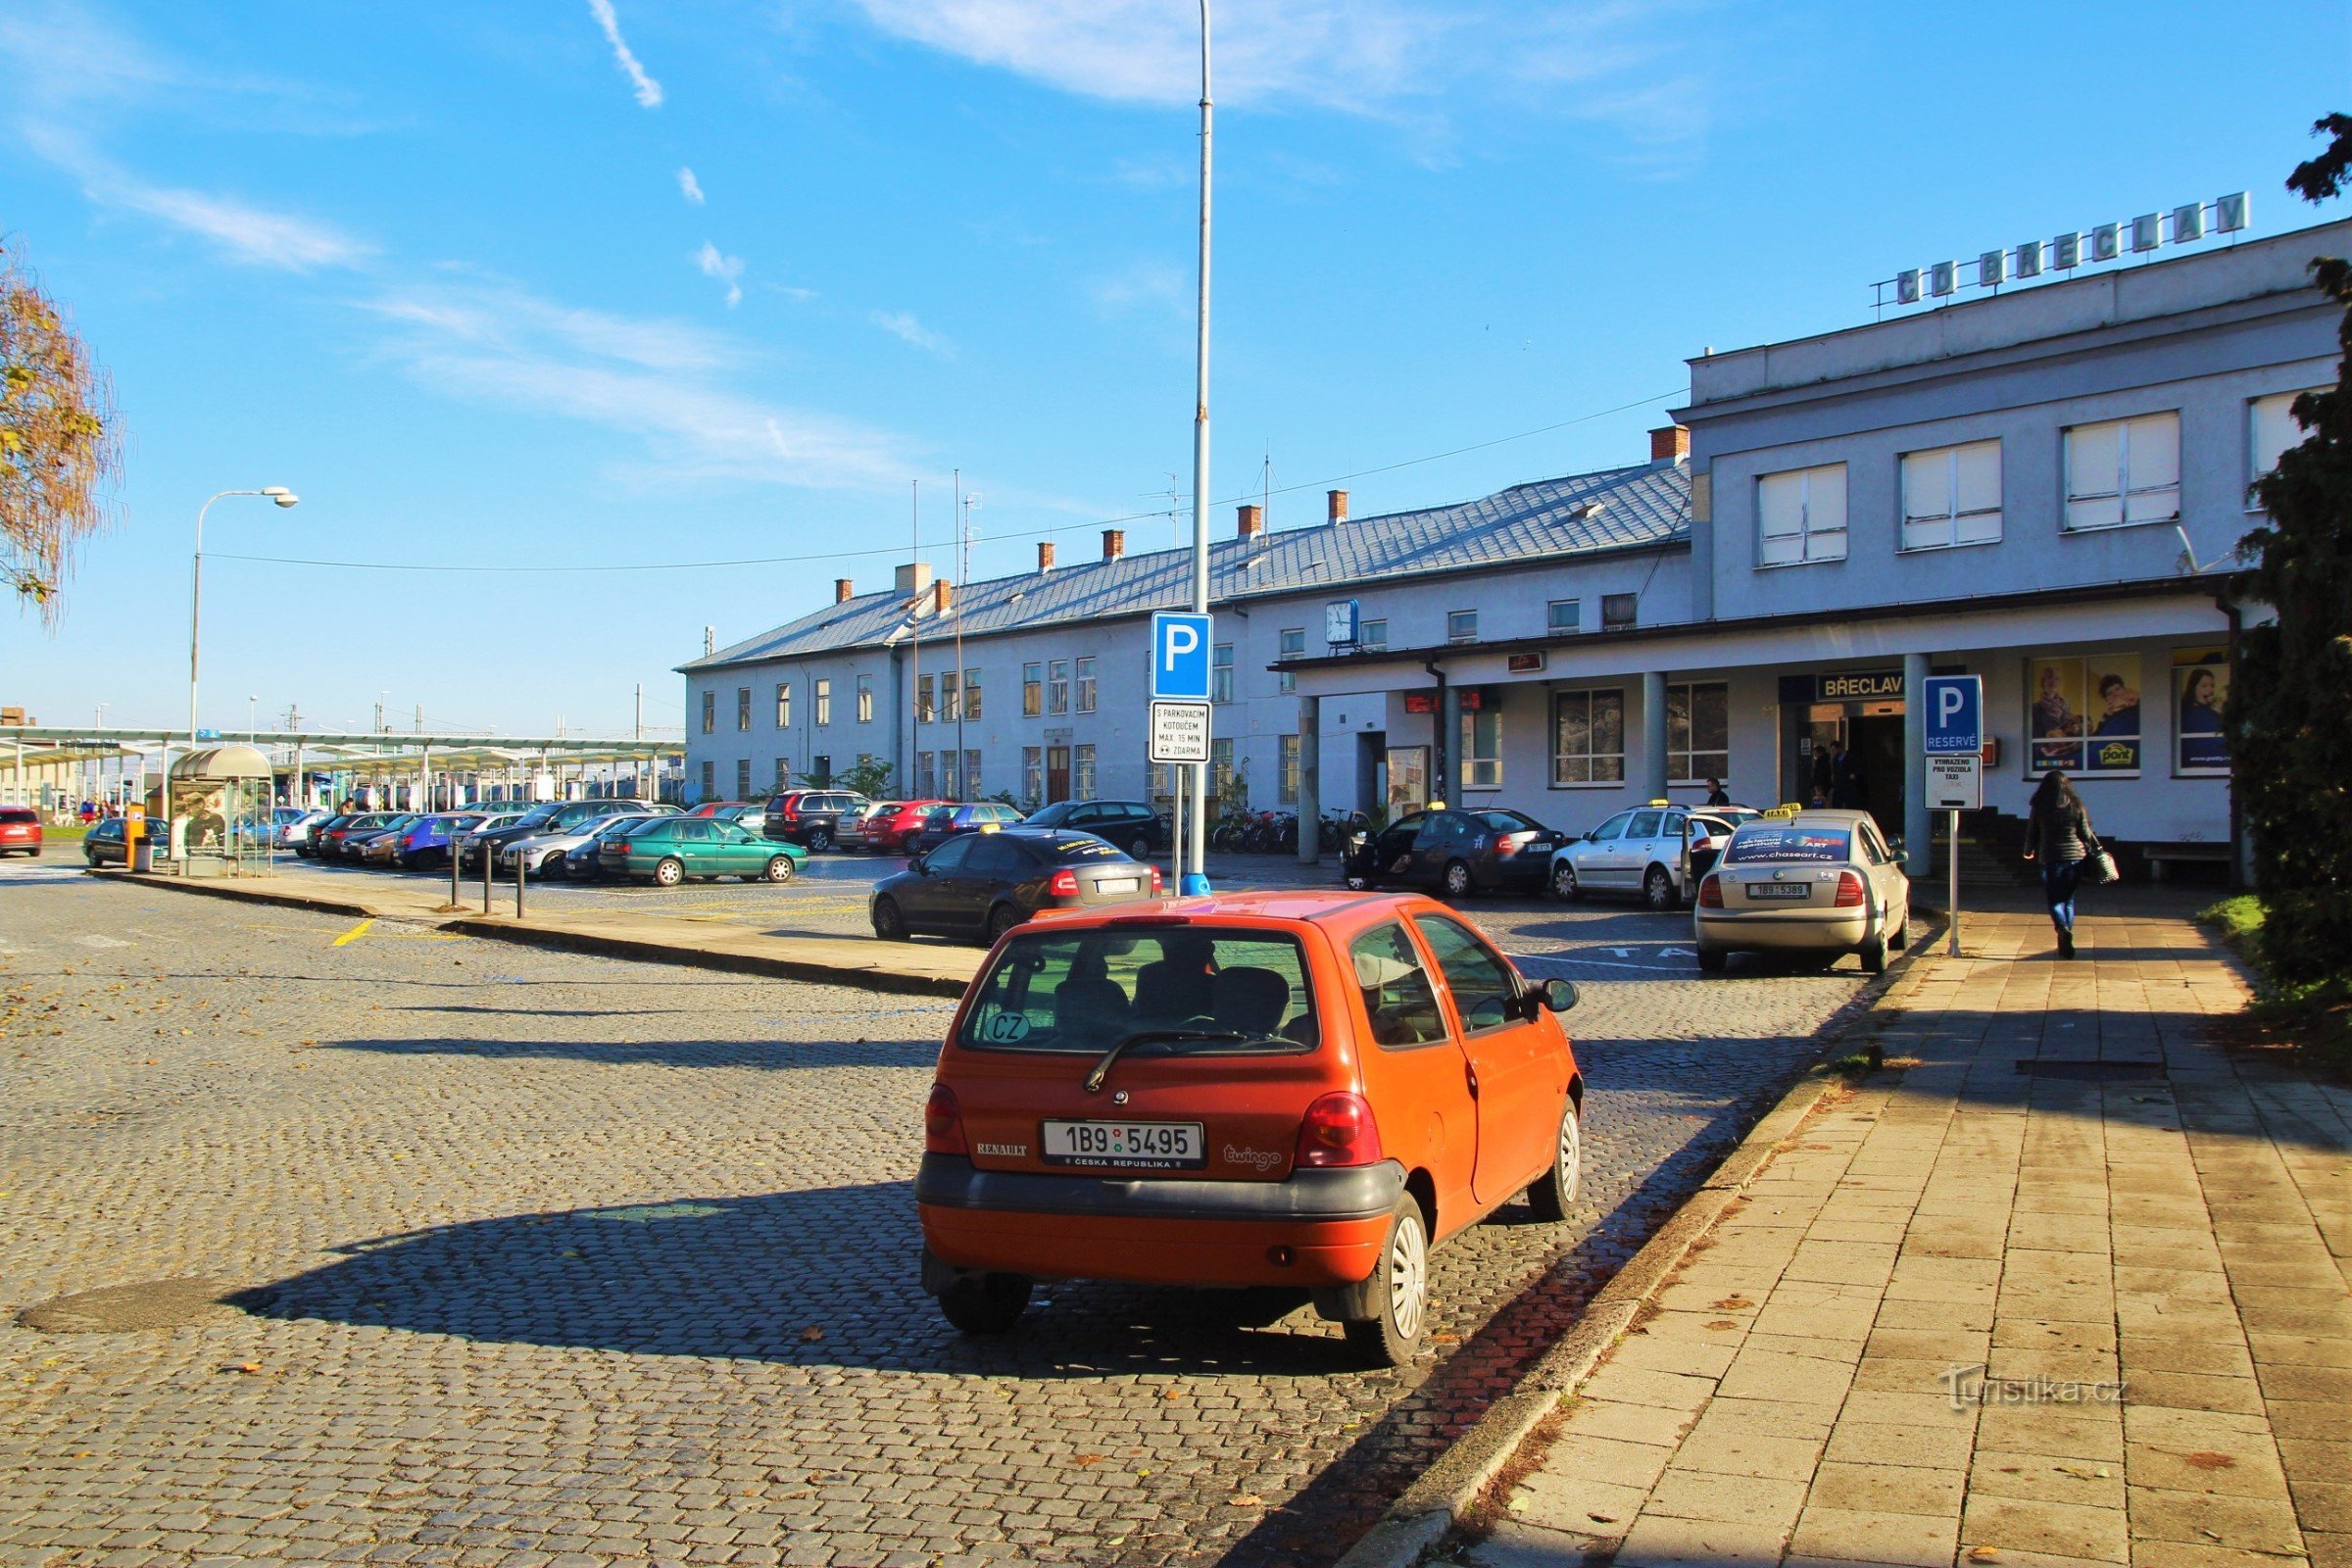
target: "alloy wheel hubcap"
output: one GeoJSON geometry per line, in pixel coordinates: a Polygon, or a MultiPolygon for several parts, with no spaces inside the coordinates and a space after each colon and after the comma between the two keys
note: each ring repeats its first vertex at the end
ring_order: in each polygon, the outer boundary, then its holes
{"type": "Polygon", "coordinates": [[[1578,1190],[1581,1177],[1581,1131],[1575,1114],[1572,1109],[1563,1119],[1559,1140],[1558,1160],[1562,1179],[1559,1184],[1564,1199],[1573,1200],[1578,1190]]]}
{"type": "Polygon", "coordinates": [[[1389,1256],[1389,1291],[1391,1315],[1396,1328],[1404,1339],[1418,1338],[1426,1301],[1426,1250],[1419,1222],[1409,1219],[1397,1226],[1389,1256]]]}

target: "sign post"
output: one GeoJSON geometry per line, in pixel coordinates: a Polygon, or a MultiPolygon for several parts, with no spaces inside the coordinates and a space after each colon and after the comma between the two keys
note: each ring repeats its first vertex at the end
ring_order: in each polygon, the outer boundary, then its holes
{"type": "Polygon", "coordinates": [[[1974,675],[1930,675],[1920,696],[1925,706],[1925,770],[1929,808],[1948,811],[1947,850],[1947,956],[1961,955],[1959,894],[1960,812],[1982,808],[1983,694],[1982,677],[1974,675]]]}
{"type": "Polygon", "coordinates": [[[1209,760],[1213,623],[1208,613],[1162,612],[1152,614],[1150,681],[1152,759],[1200,770],[1194,776],[1202,783],[1194,795],[1195,832],[1188,837],[1183,816],[1185,790],[1176,790],[1171,879],[1182,897],[1210,892],[1202,863],[1188,864],[1188,850],[1195,841],[1204,842],[1202,817],[1207,809],[1206,765],[1209,760]],[[1183,751],[1185,756],[1160,757],[1161,750],[1183,751]]]}

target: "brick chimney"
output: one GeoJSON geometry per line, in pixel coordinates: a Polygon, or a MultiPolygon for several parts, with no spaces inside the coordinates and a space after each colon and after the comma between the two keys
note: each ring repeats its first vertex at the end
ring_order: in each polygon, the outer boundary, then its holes
{"type": "Polygon", "coordinates": [[[1055,562],[1055,544],[1052,541],[1039,541],[1037,548],[1037,568],[1040,573],[1053,571],[1055,562]]]}
{"type": "Polygon", "coordinates": [[[1341,522],[1347,520],[1348,514],[1348,492],[1344,489],[1334,489],[1327,492],[1327,521],[1333,523],[1341,522]]]}
{"type": "Polygon", "coordinates": [[[1257,504],[1243,504],[1238,507],[1237,537],[1244,540],[1252,539],[1263,531],[1263,509],[1257,504]]]}
{"type": "Polygon", "coordinates": [[[1652,462],[1683,461],[1689,457],[1690,438],[1688,428],[1675,423],[1650,430],[1650,454],[1652,462]]]}
{"type": "Polygon", "coordinates": [[[951,581],[945,578],[936,578],[932,584],[934,601],[933,608],[935,614],[945,614],[953,609],[954,587],[951,581]]]}
{"type": "Polygon", "coordinates": [[[835,579],[836,604],[845,603],[854,597],[853,579],[845,578],[835,579]]]}
{"type": "Polygon", "coordinates": [[[1124,531],[1120,529],[1107,528],[1102,531],[1102,560],[1109,561],[1120,559],[1124,553],[1124,531]]]}

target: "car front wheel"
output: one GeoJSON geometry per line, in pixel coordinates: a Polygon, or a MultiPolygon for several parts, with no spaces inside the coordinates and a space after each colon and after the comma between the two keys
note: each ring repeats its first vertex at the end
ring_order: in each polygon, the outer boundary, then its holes
{"type": "Polygon", "coordinates": [[[684,869],[681,861],[674,858],[664,858],[657,863],[654,872],[654,880],[657,885],[666,888],[677,887],[684,880],[684,869]]]}
{"type": "Polygon", "coordinates": [[[1573,1209],[1581,1180],[1581,1125],[1577,1107],[1573,1100],[1564,1108],[1549,1169],[1528,1189],[1527,1197],[1538,1219],[1546,1223],[1564,1220],[1573,1209]]]}
{"type": "Polygon", "coordinates": [[[777,854],[768,860],[764,873],[765,880],[771,883],[783,883],[791,881],[797,872],[797,867],[791,857],[777,854]]]}
{"type": "Polygon", "coordinates": [[[1677,907],[1680,901],[1670,873],[1661,865],[1651,865],[1645,876],[1643,886],[1644,903],[1653,911],[1666,911],[1677,907]]]}
{"type": "Polygon", "coordinates": [[[1409,1193],[1400,1197],[1392,1212],[1388,1235],[1371,1285],[1370,1297],[1376,1312],[1370,1319],[1346,1323],[1344,1332],[1348,1344],[1374,1365],[1398,1366],[1406,1364],[1420,1351],[1428,1305],[1428,1240],[1424,1217],[1416,1200],[1409,1193]]]}
{"type": "Polygon", "coordinates": [[[886,897],[878,900],[873,905],[870,917],[875,936],[884,941],[907,941],[908,933],[903,911],[894,899],[886,897]]]}
{"type": "Polygon", "coordinates": [[[1149,839],[1137,836],[1126,848],[1131,858],[1141,861],[1151,858],[1152,849],[1149,839]]]}
{"type": "Polygon", "coordinates": [[[1580,902],[1585,894],[1573,864],[1563,859],[1554,864],[1550,878],[1550,889],[1555,899],[1564,902],[1580,902]]]}

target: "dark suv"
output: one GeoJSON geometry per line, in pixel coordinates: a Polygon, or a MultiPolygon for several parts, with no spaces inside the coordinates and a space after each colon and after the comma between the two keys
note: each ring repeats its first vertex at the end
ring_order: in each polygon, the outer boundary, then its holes
{"type": "Polygon", "coordinates": [[[1025,818],[1025,826],[1089,832],[1105,840],[1140,860],[1165,849],[1167,840],[1166,825],[1152,806],[1138,802],[1116,801],[1066,801],[1051,805],[1025,818]]]}
{"type": "Polygon", "coordinates": [[[836,839],[836,825],[841,815],[852,808],[865,803],[865,797],[855,792],[835,789],[814,789],[784,792],[773,797],[767,803],[764,825],[767,838],[801,844],[813,852],[829,848],[836,839]]]}

